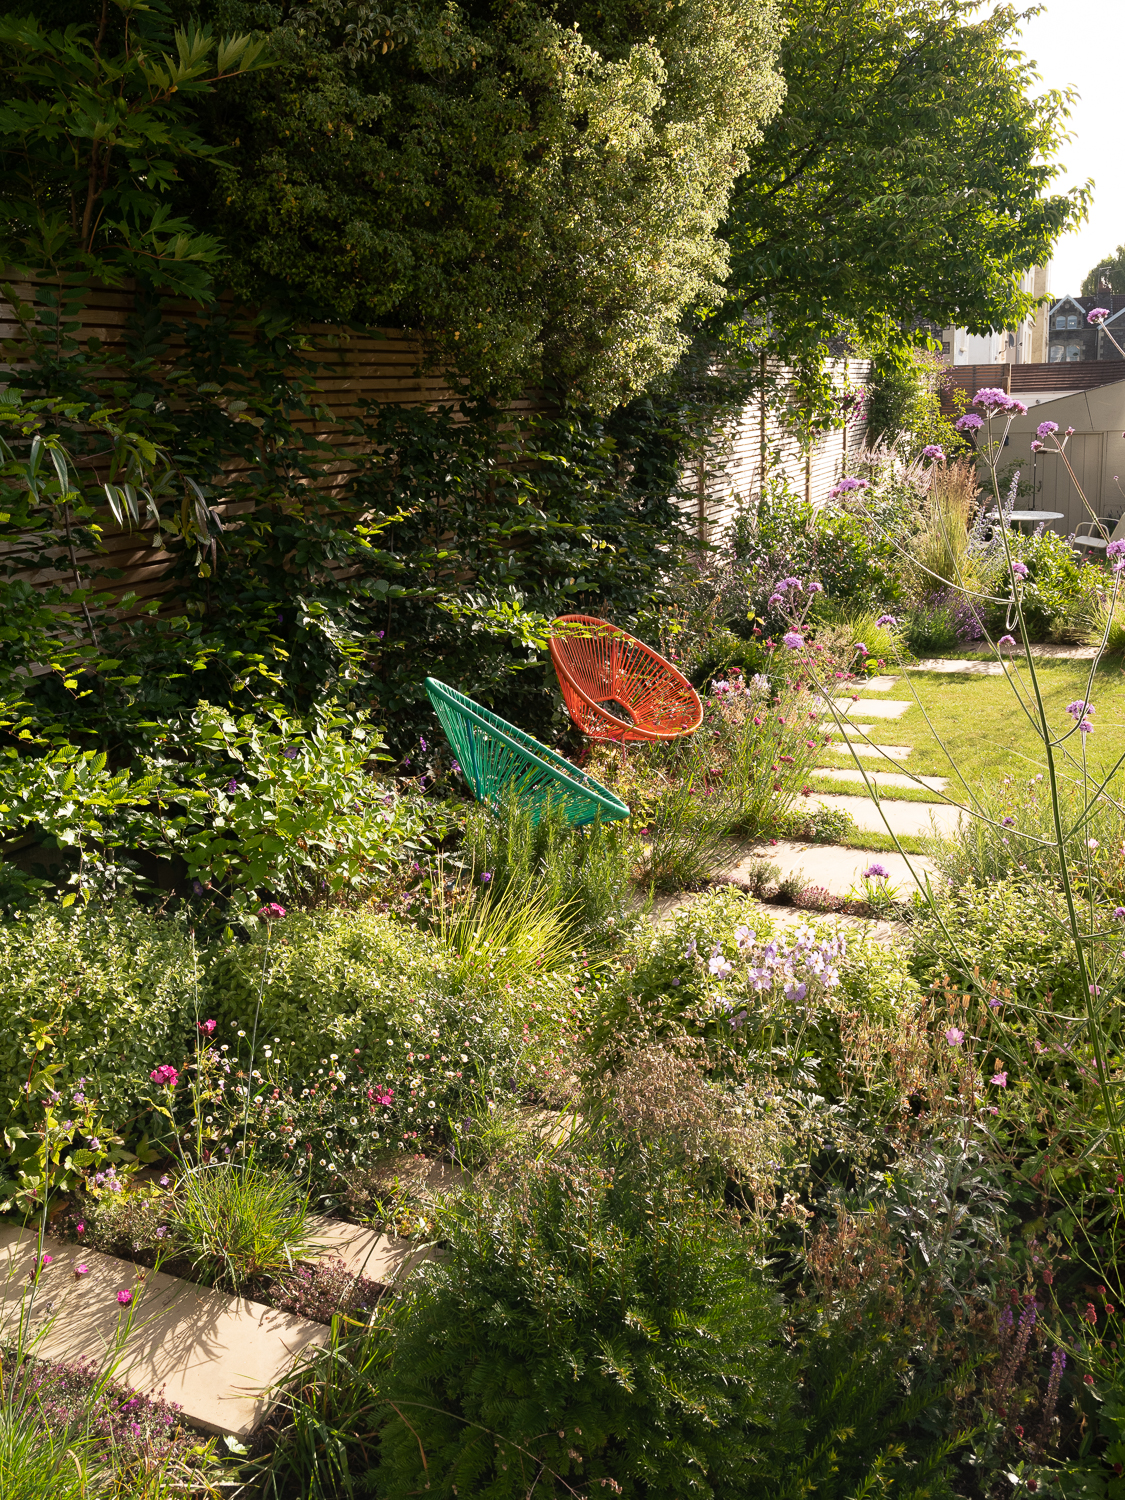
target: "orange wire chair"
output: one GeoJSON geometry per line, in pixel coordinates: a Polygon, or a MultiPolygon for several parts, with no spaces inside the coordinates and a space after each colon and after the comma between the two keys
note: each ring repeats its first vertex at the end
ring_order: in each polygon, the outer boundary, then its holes
{"type": "Polygon", "coordinates": [[[582,733],[593,740],[614,742],[667,740],[690,734],[702,723],[702,705],[692,685],[675,667],[644,644],[603,619],[579,615],[566,615],[553,620],[549,649],[571,720],[582,733]]]}

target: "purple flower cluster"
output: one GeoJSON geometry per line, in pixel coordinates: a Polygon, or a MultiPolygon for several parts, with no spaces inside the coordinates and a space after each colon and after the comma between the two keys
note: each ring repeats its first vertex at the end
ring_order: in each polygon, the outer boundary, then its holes
{"type": "Polygon", "coordinates": [[[1025,404],[1019,401],[1000,388],[980,388],[973,399],[973,405],[978,407],[988,414],[1003,412],[1011,414],[1026,414],[1027,408],[1025,404]]]}
{"type": "Polygon", "coordinates": [[[978,430],[984,425],[983,420],[977,413],[967,413],[955,422],[955,429],[960,432],[967,433],[978,430]]]}
{"type": "MultiPolygon", "coordinates": [[[[807,928],[801,929],[789,945],[774,938],[758,947],[753,929],[740,925],[733,935],[744,964],[748,989],[756,994],[773,993],[797,1005],[826,992],[839,983],[838,963],[846,950],[845,938],[819,939],[807,928]]],[[[730,980],[735,971],[735,962],[726,956],[720,943],[715,943],[707,963],[709,972],[722,981],[730,980]]],[[[716,1008],[735,1030],[747,1020],[748,1011],[735,1000],[723,997],[716,1000],[716,1008]]],[[[685,957],[691,957],[694,952],[694,941],[685,957]]]]}
{"type": "Polygon", "coordinates": [[[869,487],[868,481],[860,480],[850,477],[844,477],[829,491],[829,499],[836,499],[846,494],[861,491],[869,487]]]}
{"type": "Polygon", "coordinates": [[[1076,700],[1067,706],[1066,712],[1076,720],[1080,732],[1084,735],[1092,732],[1094,726],[1090,717],[1095,711],[1094,705],[1085,700],[1076,700]]]}
{"type": "Polygon", "coordinates": [[[1106,308],[1097,307],[1090,310],[1087,315],[1087,321],[1088,325],[1099,324],[1105,320],[1110,314],[1110,310],[1106,308]]]}
{"type": "Polygon", "coordinates": [[[922,457],[930,459],[934,461],[944,461],[945,457],[944,451],[939,445],[933,444],[927,444],[922,451],[922,457]]]}

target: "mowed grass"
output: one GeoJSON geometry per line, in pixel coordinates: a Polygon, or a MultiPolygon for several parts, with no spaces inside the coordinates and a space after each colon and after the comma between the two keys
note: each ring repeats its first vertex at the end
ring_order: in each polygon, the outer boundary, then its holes
{"type": "MultiPolygon", "coordinates": [[[[957,771],[974,790],[992,787],[1003,775],[1030,777],[1045,769],[1044,748],[1020,701],[1033,702],[1026,668],[1005,678],[907,671],[889,693],[864,695],[860,698],[908,700],[914,705],[897,720],[875,721],[868,739],[875,744],[914,746],[906,762],[893,764],[878,758],[864,758],[866,768],[951,777],[946,795],[958,801],[964,794],[957,771]]],[[[1092,774],[1105,774],[1125,751],[1125,672],[1115,663],[1098,667],[1089,692],[1095,729],[1086,739],[1087,761],[1092,774]]],[[[1090,662],[1047,661],[1036,664],[1036,674],[1049,722],[1058,735],[1075,726],[1065,710],[1068,703],[1085,697],[1090,677],[1090,662]]],[[[1072,734],[1057,757],[1064,774],[1075,774],[1083,756],[1079,735],[1072,734]]],[[[845,754],[834,751],[823,756],[821,764],[845,767],[851,763],[845,754]]],[[[864,723],[858,703],[849,718],[864,723]]],[[[921,800],[928,794],[908,791],[907,800],[921,800]]],[[[895,798],[893,788],[880,794],[895,798]]],[[[862,782],[855,789],[864,796],[862,782]]],[[[817,790],[829,789],[822,781],[817,790]]]]}

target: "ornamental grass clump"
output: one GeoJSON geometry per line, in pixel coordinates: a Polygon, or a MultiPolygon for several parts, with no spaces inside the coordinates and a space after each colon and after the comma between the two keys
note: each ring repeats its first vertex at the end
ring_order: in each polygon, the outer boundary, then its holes
{"type": "Polygon", "coordinates": [[[314,1252],[315,1238],[310,1227],[308,1191],[299,1181],[252,1163],[218,1162],[195,1166],[179,1177],[170,1208],[170,1223],[174,1246],[188,1257],[199,1280],[236,1293],[294,1269],[296,1262],[314,1252]]]}

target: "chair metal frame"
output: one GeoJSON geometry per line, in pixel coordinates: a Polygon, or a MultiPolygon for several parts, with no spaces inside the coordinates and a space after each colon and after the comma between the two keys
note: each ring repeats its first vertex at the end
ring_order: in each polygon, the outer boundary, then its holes
{"type": "Polygon", "coordinates": [[[587,738],[611,743],[667,741],[691,734],[702,724],[703,707],[693,686],[673,665],[642,642],[605,620],[585,615],[565,615],[553,620],[549,649],[570,718],[587,738]]]}
{"type": "Polygon", "coordinates": [[[478,800],[495,803],[509,787],[529,809],[536,823],[548,807],[559,808],[571,825],[580,826],[600,818],[611,821],[629,817],[629,808],[607,788],[554,751],[453,688],[428,676],[424,685],[438,719],[459,760],[460,768],[478,800]]]}

